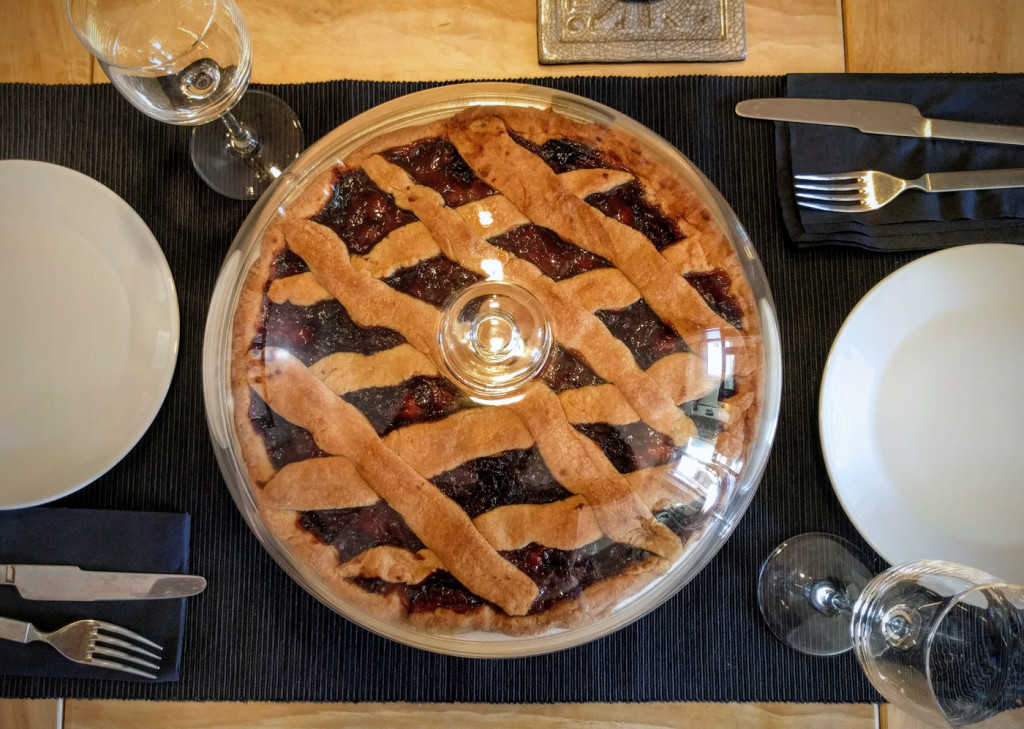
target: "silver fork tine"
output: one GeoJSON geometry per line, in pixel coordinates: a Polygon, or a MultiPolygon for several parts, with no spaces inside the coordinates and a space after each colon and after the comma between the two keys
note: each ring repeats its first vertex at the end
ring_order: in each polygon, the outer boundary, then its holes
{"type": "Polygon", "coordinates": [[[860,213],[878,209],[886,205],[908,189],[930,190],[928,175],[912,180],[907,180],[876,170],[862,170],[853,172],[816,175],[798,175],[793,187],[798,206],[831,212],[860,213]]]}
{"type": "Polygon", "coordinates": [[[157,674],[140,670],[120,663],[93,658],[86,662],[90,665],[105,668],[154,679],[158,678],[157,674]]]}
{"type": "Polygon", "coordinates": [[[864,193],[854,193],[840,192],[832,194],[813,192],[796,191],[796,197],[801,199],[818,200],[833,202],[862,202],[865,198],[864,193]]]}
{"type": "Polygon", "coordinates": [[[97,634],[95,638],[97,643],[101,643],[105,646],[113,646],[135,652],[136,654],[160,660],[161,656],[140,646],[109,636],[102,634],[97,634]]]}
{"type": "Polygon", "coordinates": [[[800,200],[797,204],[803,207],[810,208],[823,211],[841,213],[860,212],[860,206],[847,204],[839,205],[831,205],[800,200]]]}
{"type": "Polygon", "coordinates": [[[117,625],[95,620],[90,622],[92,627],[87,662],[94,665],[152,678],[157,678],[156,674],[141,670],[125,663],[134,664],[155,671],[159,670],[161,656],[136,644],[107,634],[121,635],[162,652],[162,647],[150,640],[134,632],[117,625]],[[139,655],[156,659],[156,663],[142,659],[139,655]]]}
{"type": "Polygon", "coordinates": [[[868,173],[860,171],[849,172],[814,174],[794,174],[794,191],[798,206],[831,212],[858,212],[866,208],[871,183],[868,173]]]}
{"type": "Polygon", "coordinates": [[[828,181],[857,180],[863,178],[863,173],[858,171],[856,172],[824,173],[820,174],[794,174],[794,180],[814,182],[815,181],[828,181]]]}
{"type": "Polygon", "coordinates": [[[92,657],[110,658],[111,659],[115,658],[148,668],[155,670],[159,669],[160,665],[124,651],[103,646],[95,646],[92,650],[92,657]]]}
{"type": "Polygon", "coordinates": [[[164,650],[161,646],[141,635],[117,625],[108,623],[101,621],[93,621],[97,629],[124,636],[160,651],[164,650]]]}
{"type": "Polygon", "coordinates": [[[862,181],[856,180],[849,182],[838,182],[827,184],[799,183],[794,183],[794,188],[798,190],[823,191],[863,190],[865,186],[862,181]]]}

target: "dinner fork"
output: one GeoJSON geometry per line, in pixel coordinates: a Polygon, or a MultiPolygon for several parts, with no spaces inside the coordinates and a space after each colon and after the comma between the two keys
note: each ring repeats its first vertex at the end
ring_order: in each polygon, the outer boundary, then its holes
{"type": "Polygon", "coordinates": [[[965,171],[932,173],[910,180],[899,178],[879,171],[869,170],[822,174],[794,174],[797,202],[799,206],[832,212],[851,213],[865,212],[878,209],[890,202],[906,190],[916,189],[928,192],[942,192],[1006,188],[1024,186],[1024,169],[965,171]]]}
{"type": "Polygon", "coordinates": [[[25,644],[37,641],[46,642],[71,661],[82,664],[110,669],[155,679],[157,675],[142,668],[158,671],[162,647],[140,635],[117,625],[90,619],[73,622],[51,633],[42,632],[29,623],[0,616],[0,638],[25,644]]]}

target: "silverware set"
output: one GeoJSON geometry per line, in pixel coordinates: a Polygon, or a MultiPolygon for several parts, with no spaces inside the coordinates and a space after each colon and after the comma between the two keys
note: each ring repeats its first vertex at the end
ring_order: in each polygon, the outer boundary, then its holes
{"type": "MultiPolygon", "coordinates": [[[[1024,144],[1024,127],[953,121],[925,118],[912,104],[859,100],[769,98],[744,100],[737,105],[736,114],[749,118],[850,127],[864,133],[1002,144],[1024,144]]],[[[864,170],[817,174],[794,174],[794,187],[797,204],[802,207],[837,213],[858,213],[876,210],[886,205],[907,190],[917,190],[929,193],[1011,188],[1024,186],[1024,169],[932,172],[913,179],[904,179],[876,170],[864,170]]]]}
{"type": "MultiPolygon", "coordinates": [[[[207,586],[204,578],[191,575],[90,571],[67,565],[40,565],[4,564],[0,567],[0,585],[14,586],[24,600],[84,601],[154,599],[187,597],[198,594],[207,586]]],[[[156,680],[161,664],[163,647],[148,638],[124,627],[100,620],[86,619],[73,622],[53,632],[44,632],[27,622],[0,616],[0,639],[26,644],[39,641],[47,643],[66,658],[76,663],[119,671],[156,680]]]]}

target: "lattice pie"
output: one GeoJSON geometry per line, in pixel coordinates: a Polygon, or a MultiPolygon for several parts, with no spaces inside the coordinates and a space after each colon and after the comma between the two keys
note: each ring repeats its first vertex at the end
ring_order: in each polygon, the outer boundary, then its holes
{"type": "Polygon", "coordinates": [[[352,605],[380,617],[439,632],[481,630],[520,635],[593,621],[667,571],[703,522],[706,486],[733,478],[745,459],[760,408],[761,349],[753,298],[733,249],[696,193],[671,169],[620,130],[578,123],[548,110],[473,107],[446,120],[379,136],[309,186],[264,233],[258,260],[248,273],[234,318],[232,379],[235,425],[263,521],[304,564],[352,605]],[[545,366],[512,403],[482,405],[447,376],[438,355],[437,328],[441,307],[460,289],[494,275],[527,289],[544,307],[554,342],[545,366]]]}

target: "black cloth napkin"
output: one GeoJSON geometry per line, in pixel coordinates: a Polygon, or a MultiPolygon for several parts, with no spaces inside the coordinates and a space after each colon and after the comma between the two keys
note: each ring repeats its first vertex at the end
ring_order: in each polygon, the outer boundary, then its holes
{"type": "MultiPolygon", "coordinates": [[[[801,246],[852,245],[882,251],[938,249],[968,243],[1024,241],[1024,188],[929,194],[910,190],[879,210],[850,215],[797,207],[793,187],[793,174],[830,173],[872,169],[907,178],[943,171],[1024,168],[1024,146],[987,144],[936,139],[924,139],[860,133],[857,129],[822,125],[776,123],[777,182],[783,218],[790,239],[801,246]]],[[[923,75],[811,74],[787,76],[787,97],[853,99],[906,102],[916,105],[926,118],[1024,126],[1024,75],[923,75]]]]}
{"type": "MultiPolygon", "coordinates": [[[[190,519],[186,514],[57,508],[37,508],[0,512],[0,564],[68,564],[91,570],[173,573],[187,573],[190,519]]],[[[0,615],[31,623],[46,633],[85,617],[117,624],[146,637],[163,647],[163,658],[156,682],[178,681],[185,613],[185,599],[114,601],[42,601],[22,599],[14,586],[0,586],[0,615]]],[[[37,642],[25,645],[0,640],[0,675],[152,681],[132,674],[73,663],[46,644],[37,642]]]]}

